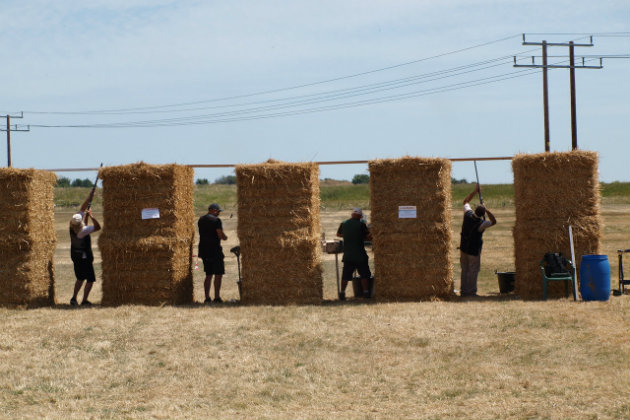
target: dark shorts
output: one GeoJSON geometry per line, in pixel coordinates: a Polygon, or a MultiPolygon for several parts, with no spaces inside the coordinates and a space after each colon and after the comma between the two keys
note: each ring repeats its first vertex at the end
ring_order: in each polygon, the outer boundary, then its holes
{"type": "Polygon", "coordinates": [[[367,261],[362,263],[344,262],[343,267],[342,276],[342,280],[348,280],[348,281],[352,280],[355,270],[359,272],[359,277],[368,279],[371,278],[371,272],[367,261]]]}
{"type": "Polygon", "coordinates": [[[202,258],[205,273],[209,275],[215,274],[216,275],[221,275],[225,274],[224,261],[224,257],[222,253],[221,254],[217,254],[207,258],[202,258]]]}
{"type": "Polygon", "coordinates": [[[96,278],[95,279],[95,274],[92,262],[88,259],[78,259],[73,261],[75,275],[77,280],[85,280],[88,282],[95,282],[96,278]]]}

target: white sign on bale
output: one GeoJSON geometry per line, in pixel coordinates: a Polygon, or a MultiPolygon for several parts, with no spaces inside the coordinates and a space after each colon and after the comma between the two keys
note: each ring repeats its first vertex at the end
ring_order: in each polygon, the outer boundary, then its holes
{"type": "Polygon", "coordinates": [[[410,218],[414,219],[417,218],[417,213],[416,206],[399,206],[398,213],[398,217],[399,219],[410,218]]]}
{"type": "Polygon", "coordinates": [[[142,220],[151,219],[159,219],[160,217],[160,213],[158,208],[146,208],[142,210],[141,214],[142,220]]]}

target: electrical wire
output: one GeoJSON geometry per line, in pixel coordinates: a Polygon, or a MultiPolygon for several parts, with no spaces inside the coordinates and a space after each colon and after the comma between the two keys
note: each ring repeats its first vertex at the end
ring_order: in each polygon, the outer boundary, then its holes
{"type": "MultiPolygon", "coordinates": [[[[519,34],[424,58],[378,69],[301,85],[209,100],[145,107],[125,108],[95,111],[24,111],[28,113],[48,115],[91,115],[95,116],[112,115],[175,113],[217,109],[221,112],[156,119],[88,124],[29,124],[30,127],[47,128],[108,128],[161,127],[220,123],[252,120],[351,108],[387,102],[397,101],[493,83],[537,73],[541,70],[530,69],[507,73],[426,89],[352,101],[354,98],[374,95],[449,78],[458,77],[504,65],[514,57],[523,57],[523,54],[539,49],[524,50],[517,55],[505,56],[447,69],[379,82],[307,94],[220,105],[216,103],[300,89],[352,78],[393,69],[507,40],[520,36],[519,34]],[[215,105],[177,109],[176,107],[215,103],[215,105]],[[327,102],[332,104],[321,106],[327,102]]],[[[613,54],[601,56],[579,56],[590,61],[601,58],[630,58],[630,56],[613,54]]],[[[528,35],[568,35],[571,33],[534,33],[528,35]]],[[[608,35],[618,35],[627,33],[604,33],[608,35]]],[[[548,56],[565,58],[567,56],[548,56]]],[[[580,32],[572,35],[582,35],[580,32]]]]}
{"type": "MultiPolygon", "coordinates": [[[[33,127],[54,128],[120,128],[143,127],[157,127],[191,125],[244,121],[258,119],[297,115],[308,113],[345,109],[407,99],[487,84],[532,74],[539,73],[540,69],[525,69],[479,79],[428,89],[387,96],[312,108],[266,114],[238,116],[232,117],[226,113],[157,120],[133,121],[114,123],[64,125],[51,125],[29,124],[33,127]]],[[[251,109],[250,113],[255,111],[251,109]]]]}
{"type": "Polygon", "coordinates": [[[212,99],[174,104],[128,108],[98,110],[82,111],[23,111],[32,114],[53,114],[57,115],[64,114],[95,114],[122,113],[146,110],[156,110],[166,108],[174,108],[184,106],[196,105],[204,103],[219,102],[269,94],[315,86],[367,75],[402,67],[442,57],[459,53],[519,37],[522,34],[515,34],[509,36],[463,48],[427,57],[372,70],[334,78],[288,87],[256,92],[254,93],[212,99]]]}

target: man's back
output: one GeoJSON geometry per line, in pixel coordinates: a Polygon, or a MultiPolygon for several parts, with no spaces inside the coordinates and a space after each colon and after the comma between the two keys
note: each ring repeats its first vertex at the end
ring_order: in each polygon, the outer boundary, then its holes
{"type": "Polygon", "coordinates": [[[343,262],[363,262],[367,261],[368,257],[364,247],[364,240],[368,234],[369,231],[365,223],[358,219],[350,218],[340,225],[338,232],[343,235],[344,245],[344,251],[343,262]]]}
{"type": "Polygon", "coordinates": [[[206,214],[199,219],[198,224],[200,240],[199,245],[199,253],[202,257],[207,252],[211,252],[220,249],[220,239],[217,232],[217,229],[222,229],[222,224],[219,218],[211,214],[206,214]]]}

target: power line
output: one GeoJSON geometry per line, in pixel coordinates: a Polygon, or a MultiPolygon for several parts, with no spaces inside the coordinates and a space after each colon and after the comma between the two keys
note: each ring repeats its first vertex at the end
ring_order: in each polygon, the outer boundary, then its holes
{"type": "Polygon", "coordinates": [[[31,124],[32,127],[53,128],[121,128],[144,127],[156,127],[209,124],[242,121],[299,115],[309,113],[345,109],[419,97],[493,83],[537,73],[537,70],[522,70],[494,76],[433,88],[383,97],[306,109],[265,114],[226,118],[226,115],[217,115],[213,114],[158,120],[134,121],[115,123],[91,124],[55,125],[31,124]]]}
{"type": "Polygon", "coordinates": [[[521,36],[521,34],[516,34],[502,38],[447,52],[390,66],[344,76],[288,87],[256,92],[254,93],[212,99],[174,104],[151,106],[128,108],[97,110],[83,111],[26,111],[24,112],[35,114],[99,114],[127,112],[146,110],[154,110],[168,108],[174,108],[184,106],[196,105],[204,103],[220,102],[287,91],[329,83],[367,75],[402,67],[446,56],[455,54],[512,39],[521,36]]]}
{"type": "MultiPolygon", "coordinates": [[[[109,115],[147,114],[185,112],[214,109],[220,109],[220,112],[155,119],[89,124],[30,124],[34,127],[45,128],[119,128],[142,127],[159,127],[206,124],[243,121],[278,117],[351,108],[418,97],[492,83],[532,74],[532,72],[513,72],[427,89],[359,100],[321,106],[313,106],[329,102],[347,101],[353,98],[398,90],[412,86],[464,75],[504,65],[507,58],[516,56],[505,56],[423,74],[368,84],[307,94],[277,98],[264,99],[255,101],[190,108],[165,110],[163,107],[216,102],[237,98],[243,98],[296,89],[300,87],[312,86],[386,70],[491,44],[519,36],[516,35],[414,61],[356,74],[298,86],[218,99],[152,107],[130,108],[101,112],[98,116],[109,115]]],[[[96,114],[98,111],[70,112],[47,112],[41,111],[37,114],[75,115],[96,114]]],[[[610,58],[627,58],[622,55],[609,55],[610,58]]],[[[519,59],[521,55],[536,49],[520,52],[519,59]]],[[[587,55],[582,59],[587,61],[587,55]]]]}

